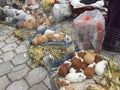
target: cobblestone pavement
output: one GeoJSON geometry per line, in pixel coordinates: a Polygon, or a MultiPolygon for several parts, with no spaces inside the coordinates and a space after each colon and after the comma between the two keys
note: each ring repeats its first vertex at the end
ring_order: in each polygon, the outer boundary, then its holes
{"type": "MultiPolygon", "coordinates": [[[[12,36],[11,37],[12,30],[9,29],[7,25],[4,25],[0,24],[0,90],[52,90],[52,89],[49,78],[48,77],[47,71],[42,67],[35,68],[33,69],[30,67],[31,61],[28,57],[24,57],[24,53],[27,49],[27,48],[24,42],[19,40],[16,38],[12,36]]],[[[58,29],[68,33],[68,32],[71,33],[69,30],[74,30],[73,26],[71,21],[63,21],[65,22],[58,23],[57,26],[58,29]]],[[[102,50],[102,54],[106,55],[106,56],[111,58],[115,58],[119,60],[120,60],[120,53],[114,53],[103,51],[102,50]]]]}

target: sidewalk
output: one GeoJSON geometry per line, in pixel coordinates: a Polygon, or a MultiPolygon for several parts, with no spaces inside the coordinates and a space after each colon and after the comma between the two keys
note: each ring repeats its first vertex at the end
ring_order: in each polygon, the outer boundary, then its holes
{"type": "MultiPolygon", "coordinates": [[[[48,77],[47,72],[43,67],[40,67],[32,69],[30,65],[31,64],[31,60],[27,57],[24,57],[24,53],[27,49],[27,48],[24,42],[19,40],[16,38],[12,36],[11,37],[12,30],[9,30],[8,26],[0,24],[0,90],[52,90],[51,87],[50,82],[48,77]]],[[[72,22],[67,20],[57,24],[57,29],[63,31],[67,33],[72,33],[69,31],[74,30],[74,28],[72,24],[72,22]]],[[[120,60],[120,53],[115,53],[109,52],[102,50],[101,54],[102,54],[110,58],[117,59],[115,60],[120,60]]]]}

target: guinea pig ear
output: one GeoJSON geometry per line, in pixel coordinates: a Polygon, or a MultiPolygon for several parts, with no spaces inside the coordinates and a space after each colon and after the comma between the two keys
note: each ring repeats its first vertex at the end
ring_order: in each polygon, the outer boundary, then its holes
{"type": "Polygon", "coordinates": [[[84,70],[82,69],[79,70],[84,74],[84,70]]]}

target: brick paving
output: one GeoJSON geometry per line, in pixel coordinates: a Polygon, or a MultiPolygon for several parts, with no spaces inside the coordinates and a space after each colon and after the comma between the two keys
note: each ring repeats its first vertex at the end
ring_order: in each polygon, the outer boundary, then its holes
{"type": "MultiPolygon", "coordinates": [[[[40,67],[42,66],[32,69],[30,65],[31,63],[31,62],[30,58],[26,57],[24,57],[24,54],[27,49],[26,45],[25,45],[24,41],[21,41],[16,38],[12,36],[11,37],[12,30],[9,30],[8,26],[0,24],[0,90],[53,90],[51,85],[50,80],[48,77],[48,74],[44,67],[40,67]]],[[[67,33],[71,34],[70,30],[74,30],[74,28],[72,22],[68,20],[67,22],[67,20],[57,24],[58,31],[59,30],[60,30],[66,33],[67,33]]],[[[115,53],[109,52],[102,50],[101,54],[102,54],[110,58],[114,58],[115,59],[119,62],[118,60],[120,60],[120,53],[115,53]]]]}

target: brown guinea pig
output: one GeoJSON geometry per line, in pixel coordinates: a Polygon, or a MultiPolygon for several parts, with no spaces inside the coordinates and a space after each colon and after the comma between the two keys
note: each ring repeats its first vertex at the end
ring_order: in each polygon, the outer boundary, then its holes
{"type": "Polygon", "coordinates": [[[85,67],[84,74],[85,74],[88,79],[89,77],[89,79],[94,77],[95,67],[87,67],[86,69],[85,67]]]}
{"type": "Polygon", "coordinates": [[[85,56],[87,52],[85,51],[79,51],[78,53],[77,51],[78,56],[82,58],[85,56]]]}
{"type": "Polygon", "coordinates": [[[70,67],[67,66],[69,65],[62,63],[59,68],[58,73],[58,75],[64,77],[68,74],[70,67]]]}
{"type": "Polygon", "coordinates": [[[33,46],[34,45],[37,45],[38,43],[38,41],[35,37],[32,41],[33,46]]]}
{"type": "Polygon", "coordinates": [[[86,65],[85,63],[80,60],[82,59],[79,59],[75,57],[71,59],[72,66],[75,70],[76,69],[77,72],[80,72],[80,69],[84,69],[83,70],[87,67],[87,63],[86,65]]]}
{"type": "Polygon", "coordinates": [[[85,56],[84,55],[84,60],[86,64],[90,64],[94,62],[95,58],[94,50],[89,50],[85,56]]]}
{"type": "Polygon", "coordinates": [[[95,63],[97,63],[101,61],[102,60],[100,56],[99,55],[95,55],[95,63]]]}
{"type": "Polygon", "coordinates": [[[25,26],[25,22],[22,20],[18,22],[18,27],[20,28],[24,28],[25,26]]]}

